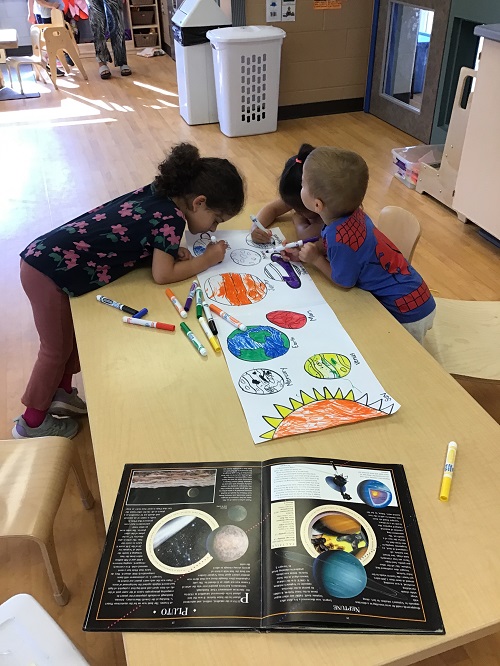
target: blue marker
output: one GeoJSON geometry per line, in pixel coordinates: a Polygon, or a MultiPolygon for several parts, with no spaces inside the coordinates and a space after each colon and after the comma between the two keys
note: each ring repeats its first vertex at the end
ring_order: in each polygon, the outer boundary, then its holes
{"type": "Polygon", "coordinates": [[[145,316],[148,312],[148,309],[146,308],[142,308],[142,309],[132,316],[132,318],[136,319],[140,319],[145,316]]]}
{"type": "Polygon", "coordinates": [[[190,308],[198,285],[197,281],[193,281],[192,285],[191,285],[187,299],[185,304],[184,309],[187,312],[190,308]]]}
{"type": "Polygon", "coordinates": [[[123,311],[135,318],[142,318],[149,311],[145,308],[141,309],[143,310],[138,311],[130,307],[108,298],[101,295],[96,295],[96,299],[100,302],[115,308],[123,311]]]}

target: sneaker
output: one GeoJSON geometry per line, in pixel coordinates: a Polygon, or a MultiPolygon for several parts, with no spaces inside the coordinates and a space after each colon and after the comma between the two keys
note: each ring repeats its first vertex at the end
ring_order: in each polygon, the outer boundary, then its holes
{"type": "Polygon", "coordinates": [[[41,425],[35,428],[29,427],[22,415],[15,420],[16,424],[12,430],[12,434],[15,439],[33,438],[37,437],[54,436],[59,436],[71,439],[77,434],[79,426],[75,420],[69,418],[61,419],[57,419],[48,413],[41,425]]]}
{"type": "Polygon", "coordinates": [[[63,388],[58,388],[55,394],[52,402],[48,410],[50,414],[58,416],[77,416],[87,414],[87,407],[85,402],[78,396],[78,392],[76,388],[72,388],[72,391],[69,395],[63,388]]]}

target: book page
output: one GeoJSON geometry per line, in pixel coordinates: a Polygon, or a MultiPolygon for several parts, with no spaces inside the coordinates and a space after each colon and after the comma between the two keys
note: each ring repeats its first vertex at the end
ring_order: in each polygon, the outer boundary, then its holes
{"type": "Polygon", "coordinates": [[[291,629],[300,625],[309,629],[353,626],[365,630],[427,632],[442,631],[442,625],[402,466],[293,458],[267,461],[263,467],[264,505],[270,505],[270,520],[263,532],[263,548],[266,578],[263,625],[276,629],[291,629]]]}
{"type": "Polygon", "coordinates": [[[116,631],[216,628],[259,628],[261,616],[261,564],[260,560],[261,490],[261,463],[172,464],[159,467],[147,464],[126,466],[124,472],[84,628],[88,630],[116,631]]]}

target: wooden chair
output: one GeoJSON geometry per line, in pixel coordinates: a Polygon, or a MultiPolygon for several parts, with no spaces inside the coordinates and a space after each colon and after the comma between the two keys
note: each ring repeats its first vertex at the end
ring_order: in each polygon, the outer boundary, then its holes
{"type": "Polygon", "coordinates": [[[421,228],[418,220],[413,213],[397,206],[386,206],[380,213],[376,226],[395,244],[409,263],[411,263],[414,251],[421,234],[421,228]]]}
{"type": "Polygon", "coordinates": [[[25,94],[24,93],[20,68],[23,65],[30,65],[34,71],[36,79],[50,80],[48,73],[46,69],[46,65],[42,57],[41,32],[37,25],[33,25],[30,29],[30,34],[33,54],[30,56],[12,56],[5,59],[7,64],[12,86],[11,68],[16,71],[21,94],[25,94]]]}
{"type": "Polygon", "coordinates": [[[45,437],[23,440],[8,440],[0,442],[0,505],[3,509],[0,513],[0,538],[24,538],[33,539],[40,546],[56,602],[60,605],[66,605],[69,599],[69,592],[62,578],[53,538],[53,523],[63,495],[69,472],[69,467],[73,467],[84,507],[88,509],[92,508],[94,500],[87,484],[76,445],[68,439],[60,437],[45,437]]]}
{"type": "Polygon", "coordinates": [[[61,10],[53,9],[51,13],[52,24],[35,24],[30,28],[33,56],[13,57],[7,59],[8,66],[16,69],[18,80],[22,90],[22,83],[19,69],[22,64],[31,64],[36,70],[36,74],[44,73],[48,74],[42,52],[46,50],[50,69],[50,77],[56,90],[58,89],[57,82],[57,58],[59,57],[62,66],[69,75],[71,69],[66,60],[64,53],[69,55],[85,80],[89,80],[80,58],[78,48],[70,25],[65,21],[61,10]]]}
{"type": "Polygon", "coordinates": [[[496,420],[500,422],[500,301],[483,302],[479,301],[465,301],[436,298],[436,314],[433,326],[424,339],[424,347],[496,420]]]}
{"type": "Polygon", "coordinates": [[[58,89],[57,82],[57,56],[61,62],[68,74],[70,70],[63,53],[67,53],[73,61],[85,80],[88,80],[88,76],[82,64],[74,36],[70,25],[65,21],[63,26],[54,25],[48,24],[44,25],[42,31],[50,67],[50,76],[54,85],[55,89],[58,89]]]}

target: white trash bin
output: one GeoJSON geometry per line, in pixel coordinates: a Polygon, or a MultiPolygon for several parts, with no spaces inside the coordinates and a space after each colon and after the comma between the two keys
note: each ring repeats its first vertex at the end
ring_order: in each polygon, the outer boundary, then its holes
{"type": "Polygon", "coordinates": [[[279,28],[268,26],[225,27],[206,32],[212,46],[218,114],[221,132],[230,137],[244,136],[274,132],[277,128],[278,101],[281,46],[286,33],[279,28]]]}

